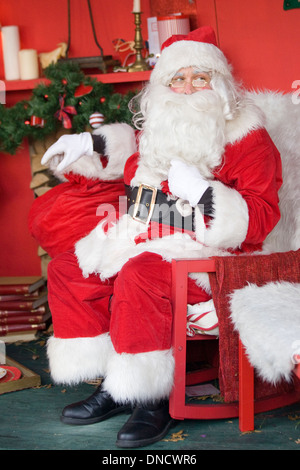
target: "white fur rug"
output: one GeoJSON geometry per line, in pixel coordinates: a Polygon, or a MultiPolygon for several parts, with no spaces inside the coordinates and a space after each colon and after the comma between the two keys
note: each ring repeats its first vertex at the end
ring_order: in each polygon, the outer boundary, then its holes
{"type": "Polygon", "coordinates": [[[245,348],[250,362],[262,379],[274,384],[283,379],[289,381],[292,377],[292,372],[296,362],[296,355],[300,353],[300,284],[285,282],[272,282],[261,287],[251,284],[241,289],[234,291],[230,299],[231,318],[245,348]]]}

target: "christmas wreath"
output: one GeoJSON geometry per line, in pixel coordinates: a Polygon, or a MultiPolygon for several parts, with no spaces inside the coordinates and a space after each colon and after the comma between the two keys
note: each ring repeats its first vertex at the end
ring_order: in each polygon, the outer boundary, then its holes
{"type": "Polygon", "coordinates": [[[131,124],[132,115],[127,105],[135,93],[131,92],[124,95],[118,93],[114,93],[112,85],[103,83],[91,77],[87,76],[82,72],[77,64],[65,62],[59,62],[48,66],[44,71],[46,80],[34,88],[30,99],[21,101],[9,109],[0,103],[0,151],[15,154],[25,137],[30,137],[34,139],[42,139],[61,128],[71,129],[73,134],[85,131],[88,125],[95,127],[101,123],[124,122],[131,124]]]}

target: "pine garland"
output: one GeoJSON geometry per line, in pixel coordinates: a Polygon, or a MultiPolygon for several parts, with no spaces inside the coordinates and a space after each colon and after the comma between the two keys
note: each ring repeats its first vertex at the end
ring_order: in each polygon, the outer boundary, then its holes
{"type": "Polygon", "coordinates": [[[84,74],[76,63],[58,62],[47,67],[44,71],[46,79],[50,80],[50,84],[42,83],[34,88],[30,100],[24,100],[7,109],[2,103],[0,107],[0,151],[12,154],[16,153],[24,138],[42,139],[66,125],[68,120],[72,133],[84,132],[89,124],[89,118],[93,113],[98,112],[104,116],[104,124],[116,122],[126,122],[130,125],[132,116],[127,104],[136,93],[130,92],[125,95],[114,93],[112,85],[102,83],[84,74]],[[35,123],[32,118],[38,118],[43,123],[35,123]]]}

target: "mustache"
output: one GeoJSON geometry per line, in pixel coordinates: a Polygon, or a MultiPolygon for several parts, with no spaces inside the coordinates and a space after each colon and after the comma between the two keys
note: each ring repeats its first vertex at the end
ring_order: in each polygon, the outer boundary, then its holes
{"type": "Polygon", "coordinates": [[[189,95],[187,94],[174,92],[170,87],[163,87],[158,85],[152,88],[151,92],[148,97],[149,105],[167,109],[186,108],[192,108],[190,110],[211,112],[217,108],[221,110],[222,104],[221,99],[217,93],[213,90],[207,89],[201,90],[189,95]]]}

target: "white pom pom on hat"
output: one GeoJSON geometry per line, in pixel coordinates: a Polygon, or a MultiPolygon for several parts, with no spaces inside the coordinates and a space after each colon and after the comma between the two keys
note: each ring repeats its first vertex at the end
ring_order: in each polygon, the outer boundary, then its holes
{"type": "Polygon", "coordinates": [[[154,84],[157,83],[167,85],[176,72],[181,68],[192,66],[196,66],[205,71],[214,71],[227,76],[231,76],[231,67],[223,53],[217,45],[215,33],[212,27],[208,26],[204,26],[190,32],[188,35],[174,35],[167,39],[163,44],[161,54],[151,74],[150,82],[154,84]]]}

